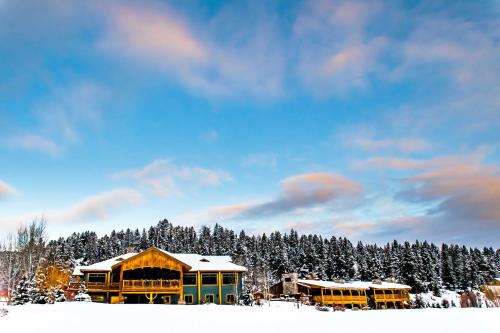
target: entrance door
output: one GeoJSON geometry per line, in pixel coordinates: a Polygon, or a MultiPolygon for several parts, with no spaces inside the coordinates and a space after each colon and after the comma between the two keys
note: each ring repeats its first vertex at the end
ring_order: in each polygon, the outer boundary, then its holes
{"type": "Polygon", "coordinates": [[[205,303],[214,303],[214,294],[205,294],[205,303]]]}
{"type": "Polygon", "coordinates": [[[171,304],[171,295],[165,295],[161,297],[163,301],[163,304],[171,304]]]}

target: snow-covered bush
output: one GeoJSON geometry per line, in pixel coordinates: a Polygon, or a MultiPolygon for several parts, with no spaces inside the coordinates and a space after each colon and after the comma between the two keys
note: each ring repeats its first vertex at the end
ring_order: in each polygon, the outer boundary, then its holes
{"type": "Polygon", "coordinates": [[[247,288],[245,292],[240,295],[238,303],[239,305],[252,306],[253,306],[254,302],[253,295],[251,288],[247,288]]]}
{"type": "Polygon", "coordinates": [[[88,294],[82,293],[75,296],[74,301],[79,302],[90,302],[92,301],[90,296],[88,294]]]}

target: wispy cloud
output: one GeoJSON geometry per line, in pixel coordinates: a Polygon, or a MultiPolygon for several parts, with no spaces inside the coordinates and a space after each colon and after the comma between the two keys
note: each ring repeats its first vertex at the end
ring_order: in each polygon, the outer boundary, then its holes
{"type": "Polygon", "coordinates": [[[251,154],[243,157],[241,161],[242,167],[247,168],[258,167],[262,168],[275,169],[277,165],[278,158],[275,154],[267,153],[254,153],[256,154],[251,154]]]}
{"type": "Polygon", "coordinates": [[[182,192],[178,185],[179,183],[183,184],[182,188],[188,188],[210,186],[215,186],[232,180],[231,176],[225,172],[220,170],[215,170],[199,167],[183,166],[176,165],[168,160],[159,159],[154,161],[140,169],[134,170],[129,170],[116,173],[111,176],[116,179],[131,179],[136,181],[141,185],[145,187],[153,194],[162,197],[171,196],[182,192]]]}
{"type": "Polygon", "coordinates": [[[423,139],[414,137],[404,138],[376,139],[368,136],[360,135],[354,135],[345,137],[344,140],[346,145],[360,148],[364,150],[370,151],[387,150],[394,150],[407,153],[424,151],[430,148],[431,144],[427,141],[423,139]]]}
{"type": "Polygon", "coordinates": [[[209,143],[217,141],[219,139],[219,135],[218,131],[214,130],[210,130],[208,131],[203,133],[202,136],[202,137],[204,141],[209,143]]]}
{"type": "Polygon", "coordinates": [[[380,13],[382,6],[374,2],[338,1],[309,1],[304,3],[302,10],[298,14],[294,27],[294,39],[300,46],[298,50],[299,59],[298,68],[299,75],[309,87],[319,95],[349,95],[352,91],[367,89],[370,85],[371,78],[381,72],[384,68],[381,58],[390,46],[386,36],[368,36],[365,30],[371,19],[380,13]]]}
{"type": "Polygon", "coordinates": [[[395,199],[401,202],[427,207],[421,216],[413,216],[421,221],[417,229],[411,229],[415,234],[430,235],[431,230],[452,237],[482,235],[483,239],[489,238],[483,232],[489,231],[497,234],[500,230],[500,209],[498,203],[500,199],[500,170],[497,166],[487,165],[483,162],[487,149],[480,149],[477,151],[469,154],[450,156],[445,156],[427,159],[373,158],[361,163],[364,168],[370,169],[377,168],[393,170],[401,170],[410,175],[397,179],[399,187],[395,194],[395,199]]]}
{"type": "Polygon", "coordinates": [[[142,194],[134,190],[126,188],[118,188],[113,190],[89,196],[68,207],[63,207],[36,212],[27,213],[21,216],[11,217],[1,216],[0,221],[3,230],[11,229],[19,224],[28,222],[43,216],[47,220],[50,225],[65,224],[71,223],[76,224],[83,223],[81,224],[100,222],[110,219],[122,212],[130,209],[140,204],[143,200],[142,194]]]}
{"type": "Polygon", "coordinates": [[[15,188],[4,181],[0,180],[0,199],[3,199],[9,197],[18,193],[18,192],[15,188]]]}
{"type": "Polygon", "coordinates": [[[495,226],[500,230],[500,208],[498,204],[500,200],[500,171],[497,167],[478,165],[466,165],[463,164],[428,170],[422,173],[403,179],[405,189],[399,193],[399,198],[416,202],[437,202],[437,206],[428,213],[432,215],[438,214],[446,217],[447,221],[454,224],[461,223],[476,227],[495,226]]]}
{"type": "Polygon", "coordinates": [[[59,146],[52,140],[37,134],[18,134],[6,140],[6,145],[13,148],[19,148],[24,150],[35,151],[41,152],[47,154],[54,156],[59,156],[61,152],[59,146]]]}
{"type": "Polygon", "coordinates": [[[102,220],[106,220],[118,212],[139,204],[142,200],[142,195],[135,190],[123,188],[119,188],[111,191],[102,193],[88,197],[71,207],[62,210],[49,212],[45,214],[48,220],[75,222],[102,220]]]}
{"type": "Polygon", "coordinates": [[[57,85],[52,86],[48,93],[38,101],[30,112],[34,120],[35,125],[29,131],[25,129],[16,129],[13,134],[7,135],[4,144],[9,147],[44,153],[55,157],[63,154],[64,150],[80,141],[83,134],[86,130],[99,128],[102,122],[103,114],[103,102],[107,94],[106,90],[96,83],[88,81],[79,81],[64,87],[57,85]]]}
{"type": "Polygon", "coordinates": [[[246,219],[270,217],[286,213],[291,213],[300,209],[314,207],[320,205],[330,204],[338,200],[355,197],[361,193],[362,189],[361,185],[340,175],[332,173],[308,173],[285,178],[281,183],[281,188],[277,197],[268,201],[257,203],[243,203],[215,208],[210,212],[214,218],[220,218],[225,220],[236,219],[246,219]]]}
{"type": "Polygon", "coordinates": [[[395,157],[372,157],[365,160],[356,162],[355,167],[362,169],[381,169],[404,170],[419,170],[442,169],[459,165],[478,164],[482,161],[489,151],[489,147],[482,147],[472,153],[457,155],[450,155],[442,156],[426,159],[401,158],[395,157]]]}
{"type": "MultiPolygon", "coordinates": [[[[279,49],[271,55],[265,50],[269,47],[278,45],[274,30],[269,28],[271,17],[266,20],[259,18],[259,24],[244,26],[230,15],[233,9],[228,5],[208,24],[196,25],[180,14],[164,4],[134,6],[130,4],[116,2],[111,6],[103,6],[103,13],[110,18],[100,47],[113,55],[132,60],[178,80],[195,93],[210,96],[229,96],[235,93],[265,96],[274,96],[282,94],[282,82],[285,63],[282,58],[282,53],[279,49]],[[229,26],[240,32],[237,36],[232,37],[226,33],[229,26]],[[224,38],[219,38],[219,34],[224,34],[224,38]]],[[[257,18],[258,14],[251,16],[257,18]]]]}

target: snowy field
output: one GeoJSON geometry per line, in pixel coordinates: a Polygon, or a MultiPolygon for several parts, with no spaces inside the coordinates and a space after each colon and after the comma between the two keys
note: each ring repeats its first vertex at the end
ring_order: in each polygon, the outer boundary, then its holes
{"type": "Polygon", "coordinates": [[[311,307],[302,307],[298,309],[290,303],[272,302],[271,306],[251,307],[208,305],[181,306],[177,305],[115,305],[91,303],[60,303],[52,305],[27,305],[14,307],[10,306],[6,307],[9,311],[7,316],[0,318],[0,332],[25,332],[50,333],[69,332],[73,333],[104,332],[118,332],[122,333],[141,332],[207,332],[230,333],[281,332],[293,333],[322,332],[356,332],[371,333],[395,331],[409,333],[436,332],[440,333],[447,332],[459,333],[464,332],[500,332],[500,308],[494,308],[395,310],[329,312],[320,312],[311,307]]]}

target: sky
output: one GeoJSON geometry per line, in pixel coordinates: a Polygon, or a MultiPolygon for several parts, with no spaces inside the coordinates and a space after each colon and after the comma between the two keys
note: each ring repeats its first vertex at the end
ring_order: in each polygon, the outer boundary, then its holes
{"type": "Polygon", "coordinates": [[[366,242],[429,240],[479,246],[500,246],[500,3],[496,1],[72,1],[26,1],[0,0],[0,235],[4,235],[37,218],[46,218],[49,237],[67,236],[75,231],[93,230],[102,235],[118,228],[147,228],[165,217],[175,225],[196,226],[220,224],[233,230],[260,233],[276,230],[342,236],[366,242]]]}

